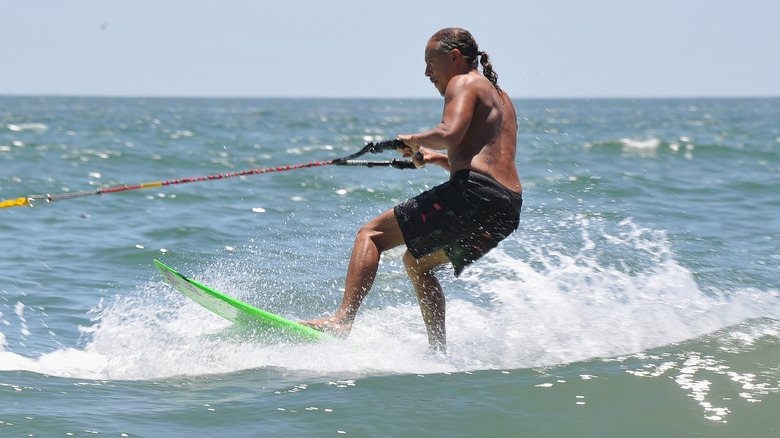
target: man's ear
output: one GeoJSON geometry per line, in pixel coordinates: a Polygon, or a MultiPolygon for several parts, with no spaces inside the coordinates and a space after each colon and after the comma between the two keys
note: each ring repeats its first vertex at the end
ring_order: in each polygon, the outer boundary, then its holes
{"type": "Polygon", "coordinates": [[[462,54],[459,49],[453,49],[450,53],[453,62],[456,62],[458,58],[462,58],[462,54]]]}

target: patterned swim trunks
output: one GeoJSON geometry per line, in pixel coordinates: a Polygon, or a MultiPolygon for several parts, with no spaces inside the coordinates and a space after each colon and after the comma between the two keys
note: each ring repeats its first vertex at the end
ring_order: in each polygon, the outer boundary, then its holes
{"type": "Polygon", "coordinates": [[[464,268],[497,246],[499,242],[516,230],[519,224],[519,217],[522,205],[522,196],[504,186],[488,176],[470,169],[464,169],[453,174],[450,180],[394,207],[394,213],[403,234],[406,246],[416,259],[442,249],[450,260],[458,277],[464,268]]]}

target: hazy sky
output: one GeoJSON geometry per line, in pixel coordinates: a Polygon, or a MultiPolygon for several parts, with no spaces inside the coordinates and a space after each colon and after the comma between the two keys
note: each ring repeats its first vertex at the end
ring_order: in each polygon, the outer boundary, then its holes
{"type": "Polygon", "coordinates": [[[655,97],[780,96],[780,0],[486,0],[468,1],[386,0],[253,0],[0,0],[0,95],[218,96],[243,97],[438,97],[438,93],[424,76],[423,50],[430,35],[444,26],[466,27],[491,56],[502,87],[514,97],[655,97]]]}

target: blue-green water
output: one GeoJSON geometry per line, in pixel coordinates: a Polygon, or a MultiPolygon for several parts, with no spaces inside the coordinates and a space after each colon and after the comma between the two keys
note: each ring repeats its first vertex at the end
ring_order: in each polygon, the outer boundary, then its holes
{"type": "MultiPolygon", "coordinates": [[[[780,99],[688,99],[680,100],[517,100],[519,123],[517,164],[525,187],[520,230],[456,280],[449,272],[442,278],[448,301],[449,357],[429,357],[424,327],[397,249],[384,255],[377,280],[348,341],[336,344],[282,345],[237,335],[226,322],[188,301],[162,282],[151,261],[155,258],[214,288],[294,320],[329,315],[339,304],[354,233],[366,220],[448,177],[439,167],[420,170],[326,166],[131,191],[0,209],[0,436],[549,436],[717,436],[780,436],[780,130],[780,99]]],[[[309,100],[29,98],[0,96],[0,201],[41,194],[58,194],[333,159],[355,152],[367,142],[430,128],[440,120],[441,100],[309,100]]]]}

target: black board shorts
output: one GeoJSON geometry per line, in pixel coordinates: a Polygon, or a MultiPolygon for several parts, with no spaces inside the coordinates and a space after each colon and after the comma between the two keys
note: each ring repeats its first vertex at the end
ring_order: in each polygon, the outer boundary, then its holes
{"type": "Polygon", "coordinates": [[[517,229],[522,205],[522,196],[499,183],[491,177],[470,169],[464,169],[453,174],[450,180],[429,190],[394,207],[394,213],[402,231],[407,248],[415,258],[421,258],[442,248],[455,269],[455,275],[459,276],[464,268],[496,247],[498,243],[517,229]]]}

